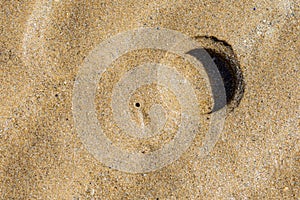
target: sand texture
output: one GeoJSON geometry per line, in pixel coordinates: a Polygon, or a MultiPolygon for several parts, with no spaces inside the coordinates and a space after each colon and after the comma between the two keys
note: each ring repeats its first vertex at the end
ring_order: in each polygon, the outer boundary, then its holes
{"type": "Polygon", "coordinates": [[[212,0],[197,1],[191,0],[168,0],[146,1],[131,0],[101,1],[65,1],[61,0],[11,1],[1,0],[0,12],[0,199],[155,199],[300,199],[300,122],[299,118],[300,92],[299,81],[300,51],[300,0],[260,0],[256,1],[212,0]],[[216,64],[221,75],[209,70],[216,64]]]}

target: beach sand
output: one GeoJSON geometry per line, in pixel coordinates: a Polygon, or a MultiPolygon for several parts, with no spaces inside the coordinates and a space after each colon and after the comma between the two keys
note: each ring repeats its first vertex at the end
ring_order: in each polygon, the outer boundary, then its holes
{"type": "MultiPolygon", "coordinates": [[[[216,0],[206,1],[131,1],[65,1],[59,0],[9,1],[1,0],[0,71],[0,199],[256,199],[300,199],[299,105],[300,5],[299,0],[251,1],[222,1],[216,0]],[[159,30],[175,30],[197,41],[206,48],[227,52],[237,60],[241,76],[238,77],[243,84],[226,114],[225,124],[215,146],[207,156],[199,157],[198,152],[210,123],[204,120],[211,116],[206,112],[212,104],[200,90],[198,95],[202,95],[205,107],[202,111],[205,115],[201,134],[197,134],[189,148],[175,161],[159,169],[148,172],[129,173],[107,166],[90,152],[76,130],[73,107],[74,87],[78,74],[90,52],[102,42],[121,32],[150,27],[159,30]]],[[[167,143],[173,138],[180,126],[175,114],[171,131],[165,131],[162,135],[144,143],[123,137],[122,132],[116,139],[111,129],[115,126],[111,121],[111,110],[102,109],[109,106],[112,100],[105,93],[110,84],[118,81],[124,69],[134,67],[138,59],[156,60],[159,51],[139,50],[115,62],[113,71],[107,70],[105,80],[107,84],[98,85],[98,90],[103,92],[97,96],[97,113],[108,112],[107,116],[98,117],[108,136],[120,147],[128,150],[137,149],[146,153],[160,147],[160,142],[167,143]]],[[[161,103],[166,99],[170,99],[170,106],[175,110],[179,108],[172,91],[165,91],[166,97],[161,99],[155,96],[158,90],[156,85],[150,85],[133,94],[132,105],[142,96],[146,98],[145,109],[150,112],[146,104],[161,103]]],[[[186,76],[197,77],[194,70],[183,70],[186,76]]],[[[133,113],[131,118],[141,124],[139,113],[133,113]]],[[[172,64],[184,62],[180,59],[172,64]]]]}

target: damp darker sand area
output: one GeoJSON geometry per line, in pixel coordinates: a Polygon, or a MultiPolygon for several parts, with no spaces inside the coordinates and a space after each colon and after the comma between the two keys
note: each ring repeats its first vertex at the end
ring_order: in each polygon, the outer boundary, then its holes
{"type": "Polygon", "coordinates": [[[11,1],[1,0],[0,9],[1,28],[0,41],[0,199],[155,199],[300,199],[300,142],[299,121],[300,89],[299,85],[300,47],[300,0],[235,1],[215,0],[145,1],[123,0],[109,1],[67,1],[61,0],[11,1]]]}

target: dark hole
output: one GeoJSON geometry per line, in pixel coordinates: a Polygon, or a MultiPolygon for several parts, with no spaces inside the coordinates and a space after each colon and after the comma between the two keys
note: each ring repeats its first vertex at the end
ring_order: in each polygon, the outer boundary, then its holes
{"type": "MultiPolygon", "coordinates": [[[[208,53],[213,60],[222,78],[225,89],[226,96],[226,100],[227,108],[231,111],[239,105],[239,103],[243,96],[244,89],[244,85],[242,73],[240,69],[238,61],[233,53],[231,54],[214,49],[210,48],[205,48],[203,49],[194,49],[186,53],[193,56],[203,63],[207,73],[210,79],[210,73],[212,78],[214,72],[209,68],[210,64],[205,57],[204,49],[208,53]]],[[[221,99],[218,104],[218,91],[212,92],[216,94],[215,100],[215,104],[211,112],[217,111],[225,106],[221,99]]],[[[226,46],[228,48],[232,48],[229,44],[223,41],[219,41],[214,37],[206,38],[213,40],[214,43],[222,44],[222,46],[226,46]]]]}
{"type": "Polygon", "coordinates": [[[137,102],[135,105],[136,107],[140,107],[140,103],[137,102]]]}
{"type": "Polygon", "coordinates": [[[237,81],[233,70],[230,65],[230,64],[222,54],[216,52],[211,49],[207,49],[205,50],[209,53],[217,67],[221,76],[223,80],[226,94],[226,100],[228,105],[232,100],[233,100],[235,92],[236,86],[236,81],[237,81]]]}

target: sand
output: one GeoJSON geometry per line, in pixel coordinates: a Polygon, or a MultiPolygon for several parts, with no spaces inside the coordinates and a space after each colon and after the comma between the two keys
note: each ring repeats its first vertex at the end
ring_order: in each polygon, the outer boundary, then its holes
{"type": "MultiPolygon", "coordinates": [[[[299,0],[251,1],[139,1],[42,1],[1,1],[0,64],[0,199],[296,199],[300,199],[299,106],[300,4],[299,0]],[[194,40],[207,49],[214,49],[237,65],[239,88],[233,88],[236,93],[228,104],[224,125],[208,155],[201,154],[200,150],[212,121],[212,98],[205,86],[205,78],[199,77],[194,69],[187,67],[190,63],[174,54],[156,50],[146,49],[127,53],[112,63],[112,68],[106,70],[101,81],[95,83],[96,92],[95,101],[98,124],[91,124],[96,127],[101,126],[108,137],[118,147],[130,152],[135,150],[141,155],[147,155],[173,140],[177,132],[184,124],[181,120],[180,105],[200,105],[200,109],[185,108],[191,123],[186,130],[196,130],[195,135],[177,144],[185,145],[186,149],[179,147],[177,154],[164,154],[161,160],[144,164],[139,161],[134,166],[131,162],[123,165],[109,161],[112,150],[104,154],[96,145],[99,137],[91,132],[90,137],[82,137],[80,121],[84,116],[79,115],[74,105],[74,95],[77,83],[82,83],[78,77],[86,65],[91,51],[117,34],[142,28],[160,31],[173,30],[194,40]],[[174,66],[179,74],[184,75],[195,89],[195,95],[202,100],[195,102],[193,95],[181,101],[176,98],[180,94],[155,84],[140,87],[130,96],[128,113],[135,124],[148,127],[152,135],[150,139],[130,137],[114,122],[111,105],[114,85],[131,69],[144,62],[154,61],[174,66]],[[166,120],[171,125],[159,135],[154,134],[166,120]],[[169,122],[164,118],[167,114],[173,117],[169,122]],[[195,118],[202,126],[193,123],[195,118]],[[161,106],[151,107],[152,103],[161,106]]],[[[119,121],[124,130],[128,129],[126,121],[121,114],[119,121]]],[[[79,93],[79,102],[91,103],[89,99],[79,93]]],[[[169,78],[161,78],[160,82],[170,86],[169,78]]],[[[177,77],[174,71],[165,73],[177,77]]],[[[136,78],[145,72],[137,71],[136,78]]],[[[127,90],[120,86],[120,92],[127,90]]],[[[160,71],[166,68],[158,67],[160,71]]]]}

